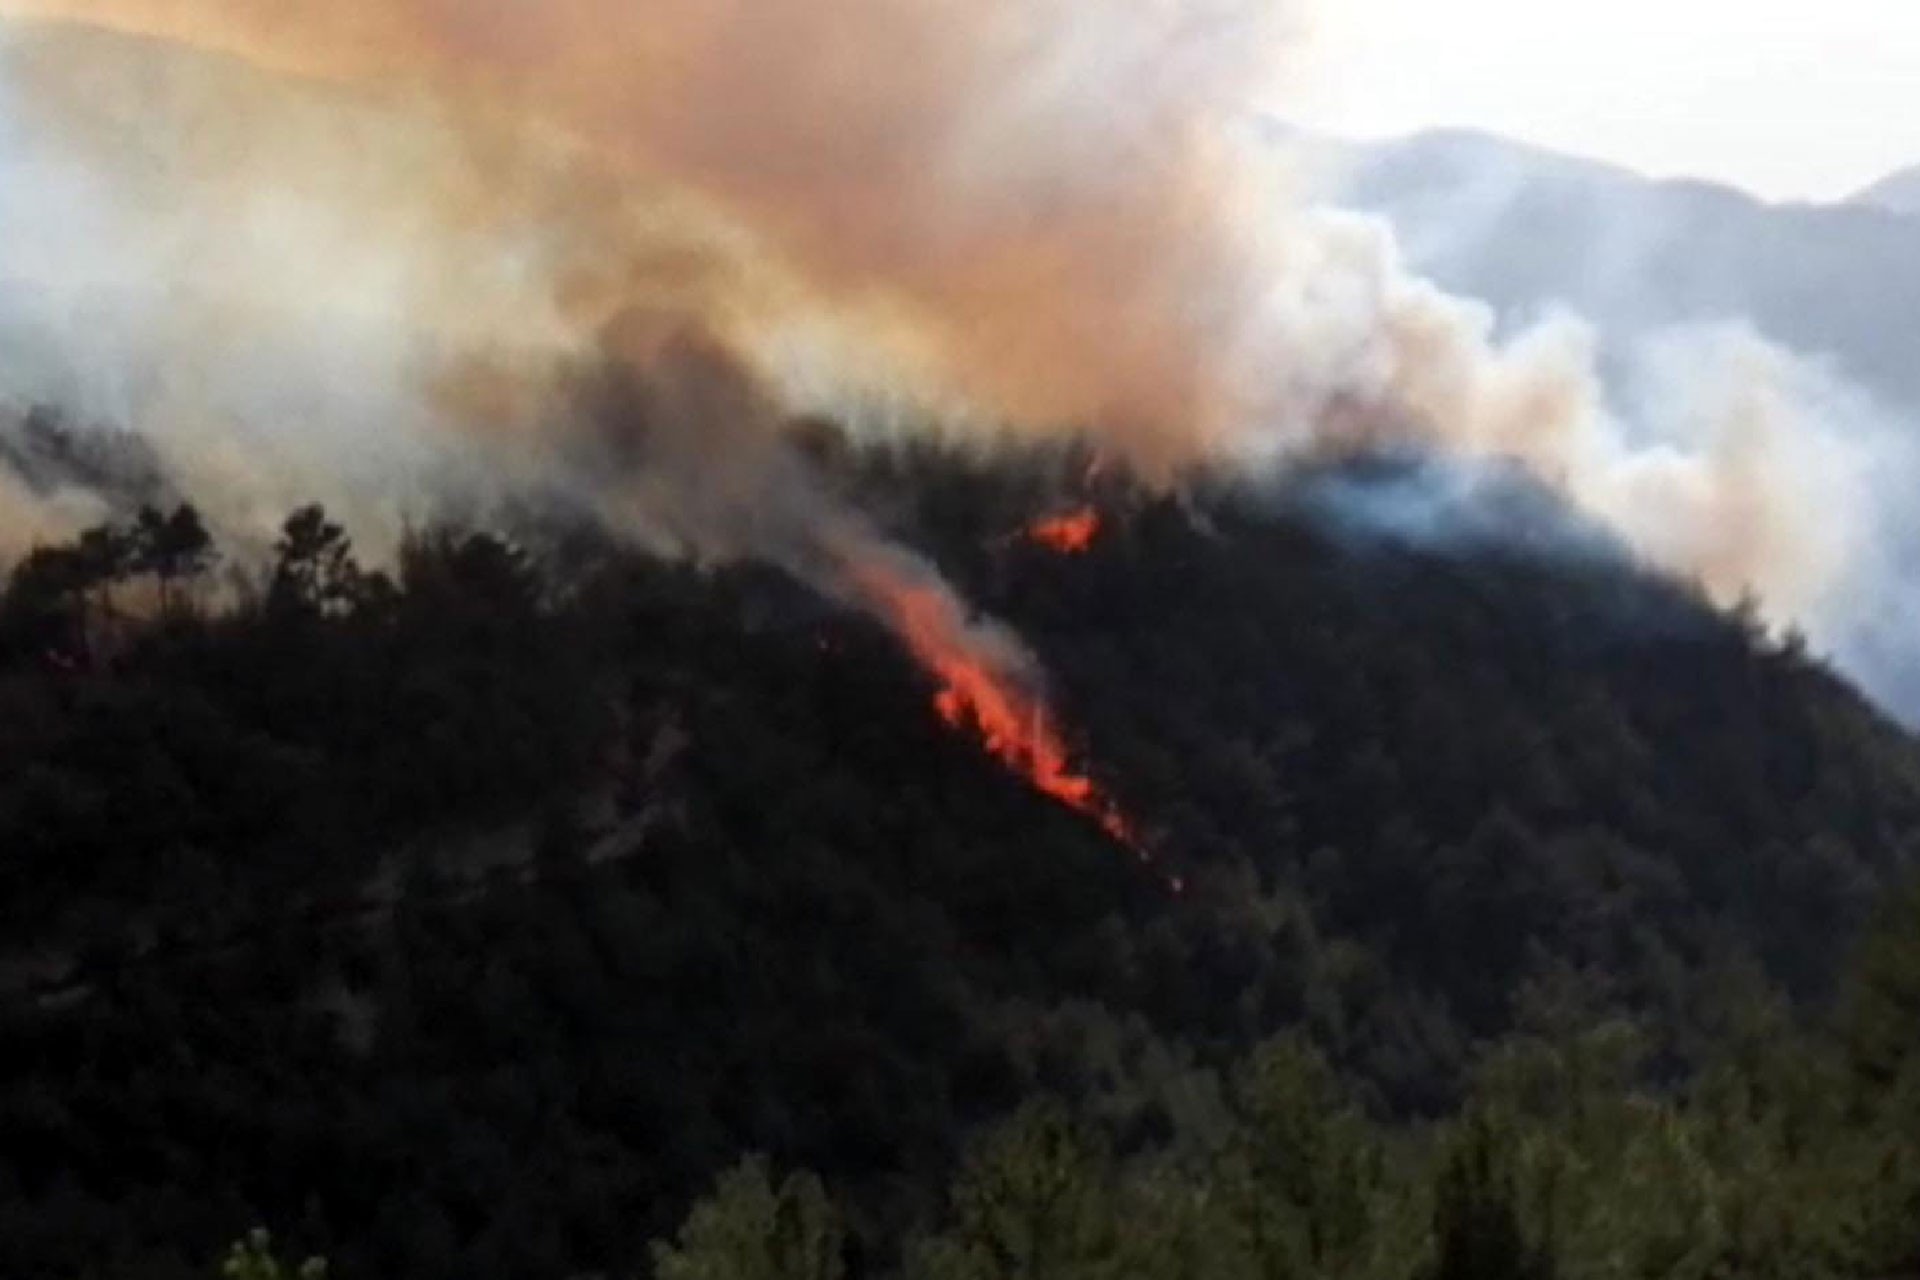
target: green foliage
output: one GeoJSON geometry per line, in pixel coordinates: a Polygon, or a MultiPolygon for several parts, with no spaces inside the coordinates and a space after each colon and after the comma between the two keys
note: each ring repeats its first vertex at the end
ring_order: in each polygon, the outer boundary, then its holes
{"type": "Polygon", "coordinates": [[[262,1229],[256,1229],[230,1247],[219,1268],[219,1280],[324,1280],[328,1273],[326,1261],[310,1256],[294,1268],[283,1264],[275,1253],[270,1233],[262,1229]]]}
{"type": "Polygon", "coordinates": [[[1116,1215],[1105,1160],[1094,1139],[1056,1105],[1038,1102],[986,1136],[968,1160],[952,1191],[950,1230],[921,1244],[911,1269],[933,1280],[1080,1280],[1108,1274],[1118,1248],[1116,1215]]]}
{"type": "Polygon", "coordinates": [[[695,1204],[673,1243],[655,1242],[651,1249],[656,1280],[841,1280],[845,1273],[843,1227],[819,1180],[810,1174],[791,1174],[775,1188],[765,1158],[748,1159],[721,1177],[712,1195],[695,1204]]]}
{"type": "Polygon", "coordinates": [[[1250,1274],[1337,1277],[1368,1274],[1376,1247],[1383,1242],[1383,1224],[1374,1220],[1382,1205],[1386,1155],[1375,1132],[1345,1097],[1333,1071],[1314,1048],[1294,1037],[1261,1048],[1241,1071],[1234,1094],[1239,1125],[1213,1173],[1213,1198],[1220,1206],[1224,1229],[1250,1264],[1250,1274]]]}
{"type": "Polygon", "coordinates": [[[1435,1257],[1420,1273],[1422,1280],[1553,1280],[1557,1273],[1551,1253],[1528,1241],[1522,1233],[1516,1201],[1518,1194],[1503,1142],[1488,1125],[1477,1119],[1470,1120],[1447,1154],[1436,1186],[1434,1226],[1435,1257]]]}
{"type": "Polygon", "coordinates": [[[1865,1206],[1859,1226],[1859,1248],[1877,1261],[1883,1275],[1920,1271],[1920,1158],[1920,1146],[1911,1135],[1920,1134],[1920,880],[1919,876],[1885,902],[1856,955],[1845,991],[1840,1026],[1855,1093],[1857,1118],[1868,1127],[1858,1155],[1869,1183],[1862,1190],[1865,1206]]]}
{"type": "Polygon", "coordinates": [[[162,511],[30,554],[0,600],[0,1034],[0,1274],[190,1276],[208,1241],[271,1220],[357,1276],[549,1277],[582,1274],[1139,1277],[1877,1277],[1914,1272],[1920,1200],[1911,902],[1897,899],[1849,969],[1852,930],[1910,869],[1920,820],[1920,750],[1790,645],[1605,559],[1450,553],[1367,541],[1249,495],[1201,494],[1185,507],[1086,473],[1086,458],[976,468],[939,455],[820,449],[849,492],[884,491],[886,519],[1035,646],[1079,761],[1140,823],[1151,867],[1028,787],[930,713],[931,683],[882,629],[764,566],[701,570],[626,553],[553,516],[506,533],[431,526],[406,538],[389,577],[363,567],[346,530],[316,506],[293,512],[249,590],[196,590],[211,551],[162,511]],[[1069,498],[1103,503],[1109,528],[1084,556],[1057,556],[1016,537],[1031,513],[1069,498]],[[769,1153],[725,1176],[688,1218],[685,1207],[743,1150],[769,1153]]]}
{"type": "Polygon", "coordinates": [[[1889,896],[1861,945],[1845,995],[1844,1028],[1850,1060],[1865,1086],[1895,1095],[1912,1087],[1916,1069],[1920,1069],[1920,880],[1889,896]]]}

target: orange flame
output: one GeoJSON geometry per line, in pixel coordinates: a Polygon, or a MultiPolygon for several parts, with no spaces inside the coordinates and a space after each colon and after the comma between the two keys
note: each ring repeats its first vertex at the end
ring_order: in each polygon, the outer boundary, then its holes
{"type": "Polygon", "coordinates": [[[1031,540],[1063,554],[1079,554],[1088,550],[1101,531],[1102,523],[1099,513],[1090,506],[1073,512],[1041,519],[1029,526],[1027,533],[1031,540]]]}
{"type": "Polygon", "coordinates": [[[1031,689],[1026,673],[1017,668],[1025,661],[1006,638],[969,628],[952,597],[936,582],[919,583],[897,576],[878,564],[856,568],[854,582],[879,607],[919,661],[942,685],[934,700],[935,710],[948,725],[977,734],[986,750],[1049,797],[1096,821],[1109,835],[1147,858],[1129,820],[1091,779],[1070,767],[1070,754],[1053,723],[1043,700],[1031,689]]]}

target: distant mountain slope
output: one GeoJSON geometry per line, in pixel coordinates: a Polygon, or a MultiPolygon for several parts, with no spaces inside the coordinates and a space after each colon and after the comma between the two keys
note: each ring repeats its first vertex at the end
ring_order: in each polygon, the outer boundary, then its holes
{"type": "Polygon", "coordinates": [[[1414,265],[1451,290],[1486,299],[1506,314],[1520,317],[1559,302],[1596,321],[1614,344],[1663,326],[1748,318],[1761,332],[1802,352],[1823,356],[1899,410],[1920,412],[1920,216],[1898,212],[1912,176],[1892,178],[1878,199],[1831,206],[1769,205],[1735,190],[1697,182],[1648,180],[1624,170],[1549,153],[1480,134],[1448,131],[1355,148],[1343,195],[1347,203],[1383,214],[1394,224],[1414,265]]]}
{"type": "Polygon", "coordinates": [[[1858,193],[1850,199],[1849,204],[1873,207],[1898,213],[1920,215],[1920,165],[1914,165],[1891,174],[1858,193]]]}

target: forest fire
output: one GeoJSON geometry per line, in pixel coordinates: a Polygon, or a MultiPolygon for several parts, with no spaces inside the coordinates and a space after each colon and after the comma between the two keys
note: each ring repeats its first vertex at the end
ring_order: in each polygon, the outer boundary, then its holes
{"type": "Polygon", "coordinates": [[[1027,534],[1031,541],[1063,554],[1081,554],[1089,549],[1101,531],[1102,521],[1098,512],[1089,506],[1072,512],[1040,519],[1028,527],[1027,534]]]}
{"type": "Polygon", "coordinates": [[[1148,860],[1129,820],[1090,778],[1072,770],[1069,753],[1041,699],[1029,688],[1030,678],[1020,668],[1028,660],[1009,637],[968,625],[952,596],[937,582],[915,582],[870,564],[854,571],[856,585],[884,614],[915,656],[941,683],[933,704],[941,719],[953,728],[976,733],[986,750],[1051,798],[1095,820],[1108,834],[1148,860]]]}
{"type": "Polygon", "coordinates": [[[1069,769],[1066,749],[1053,727],[1044,706],[1007,686],[985,668],[956,655],[929,662],[945,684],[934,700],[937,712],[951,727],[976,731],[987,749],[1009,767],[1026,775],[1038,790],[1095,820],[1115,839],[1131,847],[1138,846],[1129,823],[1110,800],[1101,795],[1091,779],[1069,769]]]}

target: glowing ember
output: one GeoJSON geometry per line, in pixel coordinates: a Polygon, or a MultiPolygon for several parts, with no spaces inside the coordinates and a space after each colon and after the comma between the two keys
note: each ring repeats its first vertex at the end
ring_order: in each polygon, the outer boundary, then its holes
{"type": "Polygon", "coordinates": [[[942,685],[933,705],[947,724],[976,733],[989,752],[1057,801],[1095,820],[1107,833],[1146,857],[1127,819],[1091,779],[1072,770],[1067,749],[1024,670],[1025,656],[1006,635],[968,625],[953,598],[938,583],[909,581],[880,566],[863,566],[854,572],[855,583],[882,610],[919,660],[942,685]]]}
{"type": "Polygon", "coordinates": [[[1084,552],[1091,546],[1101,530],[1101,516],[1093,508],[1089,507],[1073,512],[1039,520],[1028,528],[1028,536],[1034,541],[1064,554],[1076,554],[1084,552]]]}

